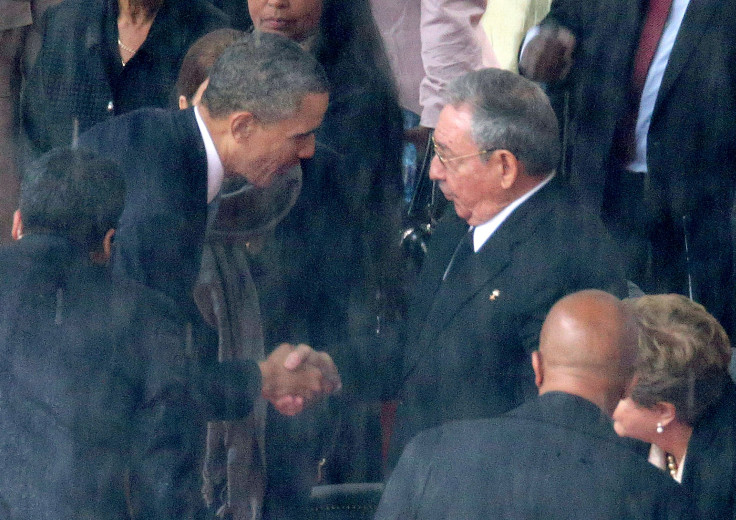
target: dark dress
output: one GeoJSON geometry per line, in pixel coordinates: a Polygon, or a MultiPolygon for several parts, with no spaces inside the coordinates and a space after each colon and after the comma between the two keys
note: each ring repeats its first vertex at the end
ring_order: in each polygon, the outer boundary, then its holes
{"type": "Polygon", "coordinates": [[[71,145],[75,118],[80,134],[97,123],[142,107],[150,106],[164,108],[172,105],[173,91],[181,63],[190,45],[201,36],[211,31],[228,26],[228,18],[205,0],[165,0],[154,20],[147,38],[136,54],[122,67],[117,42],[117,0],[68,0],[48,10],[44,20],[44,43],[23,92],[22,111],[23,128],[34,153],[42,153],[54,147],[71,145]]]}
{"type": "Polygon", "coordinates": [[[692,494],[699,518],[714,520],[736,520],[736,387],[729,379],[724,393],[720,400],[696,422],[688,447],[682,477],[682,484],[692,494]]]}
{"type": "MultiPolygon", "coordinates": [[[[387,317],[396,312],[400,280],[399,235],[400,231],[402,123],[400,109],[389,78],[374,62],[358,63],[351,55],[326,58],[318,56],[327,73],[331,86],[329,105],[323,123],[317,131],[315,157],[302,162],[303,176],[302,191],[290,213],[276,228],[274,238],[254,260],[252,268],[262,307],[267,350],[283,341],[303,342],[338,356],[366,358],[376,338],[377,316],[387,317]]],[[[269,483],[268,495],[289,509],[304,499],[317,479],[317,462],[324,457],[328,461],[322,473],[326,482],[380,480],[380,434],[376,409],[332,399],[328,407],[319,407],[296,418],[284,418],[272,413],[267,424],[269,483]]],[[[288,518],[289,511],[270,512],[274,518],[288,518]]],[[[303,518],[297,511],[293,518],[303,518]]]]}

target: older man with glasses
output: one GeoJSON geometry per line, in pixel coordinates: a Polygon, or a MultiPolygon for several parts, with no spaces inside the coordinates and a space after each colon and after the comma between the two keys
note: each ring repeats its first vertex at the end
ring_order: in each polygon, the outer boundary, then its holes
{"type": "Polygon", "coordinates": [[[533,83],[513,73],[496,69],[483,69],[458,78],[448,89],[448,102],[440,114],[434,135],[435,154],[429,174],[452,205],[434,230],[410,308],[406,338],[389,379],[395,382],[400,400],[392,441],[391,462],[395,461],[408,440],[421,430],[453,420],[495,416],[514,408],[536,393],[529,357],[537,345],[542,323],[553,302],[570,293],[591,287],[604,290],[625,297],[627,288],[614,249],[600,221],[573,202],[555,173],[560,151],[557,120],[544,93],[533,83]]]}

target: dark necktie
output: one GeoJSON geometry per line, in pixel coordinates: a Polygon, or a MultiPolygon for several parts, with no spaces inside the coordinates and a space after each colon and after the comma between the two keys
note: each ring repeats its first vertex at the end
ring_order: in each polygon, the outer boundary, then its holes
{"type": "Polygon", "coordinates": [[[474,227],[470,227],[467,233],[466,233],[458,244],[453,254],[443,275],[443,282],[453,270],[456,272],[474,253],[473,236],[474,227]]]}
{"type": "Polygon", "coordinates": [[[619,125],[614,138],[615,154],[622,167],[634,158],[636,148],[635,137],[635,132],[640,102],[648,72],[657,49],[673,0],[650,0],[648,6],[635,55],[630,84],[629,110],[619,125]]]}

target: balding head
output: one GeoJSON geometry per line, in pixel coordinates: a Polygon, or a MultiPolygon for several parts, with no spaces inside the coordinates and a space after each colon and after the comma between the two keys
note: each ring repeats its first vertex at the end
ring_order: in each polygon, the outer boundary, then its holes
{"type": "Polygon", "coordinates": [[[539,350],[533,354],[533,363],[540,394],[552,391],[560,391],[580,396],[596,404],[610,416],[624,392],[632,374],[635,355],[635,328],[628,311],[621,301],[609,294],[599,290],[585,290],[564,297],[552,307],[542,327],[539,350]]]}

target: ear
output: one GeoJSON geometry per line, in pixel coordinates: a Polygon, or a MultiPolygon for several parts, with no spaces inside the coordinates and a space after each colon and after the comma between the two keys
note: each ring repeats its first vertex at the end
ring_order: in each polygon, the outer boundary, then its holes
{"type": "Polygon", "coordinates": [[[180,110],[183,110],[189,108],[189,105],[187,99],[184,95],[180,95],[178,99],[178,105],[180,110]]]}
{"type": "Polygon", "coordinates": [[[106,233],[102,241],[102,246],[99,250],[90,252],[90,258],[93,263],[99,265],[106,265],[110,261],[112,249],[112,239],[115,233],[115,229],[111,228],[106,233]]]}
{"type": "Polygon", "coordinates": [[[665,428],[676,419],[676,409],[674,404],[667,402],[659,402],[654,405],[654,409],[658,416],[658,420],[665,428]]]}
{"type": "Polygon", "coordinates": [[[255,117],[252,113],[245,111],[231,113],[229,117],[229,126],[231,134],[235,140],[242,143],[243,141],[248,139],[255,128],[257,121],[255,117]]]}
{"type": "Polygon", "coordinates": [[[536,350],[531,353],[531,358],[532,366],[535,376],[535,384],[537,388],[541,388],[544,378],[542,363],[541,355],[540,351],[536,350]]]}
{"type": "Polygon", "coordinates": [[[13,216],[13,220],[11,234],[13,240],[18,240],[23,237],[23,226],[21,213],[19,209],[14,212],[13,216]]]}
{"type": "Polygon", "coordinates": [[[508,189],[512,187],[519,173],[520,165],[516,157],[509,150],[497,150],[495,153],[501,167],[501,185],[503,189],[508,189]]]}
{"type": "Polygon", "coordinates": [[[209,83],[209,77],[203,81],[197,89],[194,94],[191,98],[191,105],[194,106],[199,105],[203,94],[207,87],[209,83]]]}

